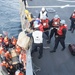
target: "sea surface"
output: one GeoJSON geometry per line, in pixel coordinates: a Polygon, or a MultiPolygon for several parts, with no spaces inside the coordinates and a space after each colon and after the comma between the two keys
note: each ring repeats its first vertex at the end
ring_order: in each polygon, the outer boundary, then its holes
{"type": "Polygon", "coordinates": [[[10,38],[13,36],[17,38],[19,33],[21,30],[20,16],[19,12],[20,14],[20,7],[19,0],[0,0],[0,34],[3,34],[3,36],[8,35],[9,39],[10,38]]]}

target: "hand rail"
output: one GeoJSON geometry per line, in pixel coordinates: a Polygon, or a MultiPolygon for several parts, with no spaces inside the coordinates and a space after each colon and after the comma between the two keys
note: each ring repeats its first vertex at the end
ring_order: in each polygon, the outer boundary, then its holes
{"type": "MultiPolygon", "coordinates": [[[[18,1],[20,2],[20,11],[21,23],[22,30],[24,30],[26,27],[27,26],[29,25],[25,25],[28,24],[29,20],[28,22],[25,18],[25,9],[24,0],[22,3],[22,0],[18,1]],[[26,22],[27,22],[27,23],[26,23],[26,22]]],[[[26,75],[33,75],[32,60],[31,57],[31,46],[28,51],[27,49],[27,51],[26,64],[26,75]]]]}

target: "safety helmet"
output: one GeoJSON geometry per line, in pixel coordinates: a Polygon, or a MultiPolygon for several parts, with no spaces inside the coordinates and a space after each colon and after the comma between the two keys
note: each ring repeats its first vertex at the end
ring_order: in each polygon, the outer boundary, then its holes
{"type": "Polygon", "coordinates": [[[34,28],[38,28],[40,26],[38,25],[34,25],[34,28]]]}
{"type": "Polygon", "coordinates": [[[8,36],[5,36],[4,39],[6,41],[8,41],[8,36]]]}
{"type": "Polygon", "coordinates": [[[6,63],[5,59],[3,62],[4,63],[6,63]]]}
{"type": "Polygon", "coordinates": [[[60,23],[62,24],[66,24],[65,20],[61,20],[60,23]]]}
{"type": "Polygon", "coordinates": [[[34,24],[34,28],[38,28],[39,26],[38,21],[35,20],[33,24],[34,24]]]}
{"type": "Polygon", "coordinates": [[[33,24],[36,25],[38,24],[38,21],[36,19],[33,24]]]}
{"type": "Polygon", "coordinates": [[[46,8],[42,7],[42,11],[45,11],[45,9],[46,8]]]}
{"type": "Polygon", "coordinates": [[[75,8],[74,11],[75,13],[75,8]]]}
{"type": "Polygon", "coordinates": [[[15,73],[15,75],[19,75],[20,71],[21,70],[17,70],[15,73]]]}
{"type": "Polygon", "coordinates": [[[59,16],[57,15],[55,15],[54,18],[59,18],[59,16]]]}
{"type": "Polygon", "coordinates": [[[2,37],[2,34],[0,34],[0,37],[2,37]]]}
{"type": "Polygon", "coordinates": [[[35,21],[39,22],[38,23],[38,24],[42,21],[38,18],[37,17],[35,21]]]}
{"type": "Polygon", "coordinates": [[[26,12],[24,13],[29,14],[29,11],[27,10],[24,11],[26,12]]]}

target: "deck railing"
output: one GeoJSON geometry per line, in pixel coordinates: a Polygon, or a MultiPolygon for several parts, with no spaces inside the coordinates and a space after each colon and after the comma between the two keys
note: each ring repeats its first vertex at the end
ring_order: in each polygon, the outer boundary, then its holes
{"type": "MultiPolygon", "coordinates": [[[[21,1],[23,0],[20,0],[20,12],[21,24],[22,30],[23,30],[29,25],[25,25],[28,24],[27,18],[26,20],[25,17],[25,7],[24,2],[21,1]]],[[[31,57],[31,46],[28,51],[27,49],[27,53],[26,64],[26,75],[33,75],[32,60],[31,57]]]]}

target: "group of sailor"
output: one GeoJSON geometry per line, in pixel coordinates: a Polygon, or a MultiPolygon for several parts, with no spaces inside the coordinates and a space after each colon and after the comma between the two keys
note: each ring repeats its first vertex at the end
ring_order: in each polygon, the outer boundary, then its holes
{"type": "MultiPolygon", "coordinates": [[[[30,28],[34,30],[32,34],[33,39],[32,50],[31,54],[32,54],[37,51],[37,50],[39,46],[39,54],[38,58],[40,59],[42,57],[43,53],[43,38],[44,38],[46,34],[46,40],[48,44],[51,42],[51,38],[52,38],[54,34],[55,37],[55,42],[53,50],[50,50],[50,53],[56,52],[56,50],[60,41],[61,45],[62,45],[62,50],[61,48],[62,51],[65,50],[66,46],[65,48],[65,42],[66,34],[68,27],[67,29],[67,25],[65,21],[66,20],[61,19],[58,14],[55,15],[51,21],[48,17],[48,14],[45,8],[43,7],[40,12],[38,16],[38,18],[34,19],[33,18],[30,22],[30,28]],[[50,35],[49,33],[50,31],[50,35]],[[43,36],[44,34],[44,37],[43,36]]],[[[70,18],[71,22],[71,25],[69,31],[71,31],[73,33],[74,32],[75,24],[75,9],[70,18]]]]}

